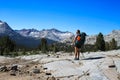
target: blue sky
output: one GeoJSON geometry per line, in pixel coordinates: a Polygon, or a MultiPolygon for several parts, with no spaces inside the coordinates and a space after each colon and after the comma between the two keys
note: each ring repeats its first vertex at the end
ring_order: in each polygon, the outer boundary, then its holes
{"type": "Polygon", "coordinates": [[[0,0],[0,20],[7,22],[13,29],[20,29],[27,28],[25,29],[34,28],[40,30],[44,29],[48,29],[55,28],[62,31],[69,31],[75,33],[76,30],[80,28],[81,32],[85,32],[89,35],[97,34],[100,32],[104,33],[102,34],[107,34],[111,32],[113,30],[120,30],[120,0],[0,0]]]}

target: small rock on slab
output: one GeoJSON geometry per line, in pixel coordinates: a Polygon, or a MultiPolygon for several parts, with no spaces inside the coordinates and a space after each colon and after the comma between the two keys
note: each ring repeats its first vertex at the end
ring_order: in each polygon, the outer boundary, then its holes
{"type": "Polygon", "coordinates": [[[33,69],[33,73],[37,74],[40,73],[40,69],[33,69]]]}
{"type": "Polygon", "coordinates": [[[109,68],[115,68],[117,66],[113,65],[109,65],[109,68]]]}
{"type": "Polygon", "coordinates": [[[44,68],[42,69],[47,70],[49,68],[44,68]]]}
{"type": "Polygon", "coordinates": [[[46,75],[53,75],[50,73],[46,73],[46,75]]]}

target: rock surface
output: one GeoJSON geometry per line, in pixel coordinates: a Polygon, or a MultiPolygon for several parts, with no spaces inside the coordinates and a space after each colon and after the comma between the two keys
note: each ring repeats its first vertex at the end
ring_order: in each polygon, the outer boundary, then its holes
{"type": "Polygon", "coordinates": [[[15,58],[5,58],[7,57],[1,58],[3,60],[0,60],[0,68],[3,69],[4,64],[5,66],[8,71],[5,72],[3,71],[0,72],[0,80],[120,80],[120,50],[112,50],[114,51],[101,52],[97,52],[83,53],[84,57],[81,54],[80,59],[81,60],[74,60],[74,56],[69,54],[70,53],[61,53],[59,56],[59,58],[56,57],[57,53],[56,55],[52,55],[48,57],[47,55],[38,55],[22,56],[15,58]],[[14,65],[17,64],[17,66],[14,65]],[[10,70],[9,68],[10,66],[10,70]],[[12,67],[12,71],[11,69],[12,67]]]}

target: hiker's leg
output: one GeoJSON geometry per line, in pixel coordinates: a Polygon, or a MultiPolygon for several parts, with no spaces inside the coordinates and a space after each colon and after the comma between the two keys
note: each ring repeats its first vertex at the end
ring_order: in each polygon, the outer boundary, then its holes
{"type": "Polygon", "coordinates": [[[75,58],[77,58],[77,47],[75,47],[75,58]]]}
{"type": "Polygon", "coordinates": [[[77,58],[79,61],[80,52],[78,47],[77,50],[77,58]]]}
{"type": "Polygon", "coordinates": [[[80,56],[80,49],[78,47],[77,56],[78,60],[80,56]]]}

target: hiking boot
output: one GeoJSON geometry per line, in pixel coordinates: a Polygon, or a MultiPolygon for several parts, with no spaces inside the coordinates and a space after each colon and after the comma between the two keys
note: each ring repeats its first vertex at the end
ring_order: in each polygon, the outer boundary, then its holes
{"type": "Polygon", "coordinates": [[[76,59],[79,60],[79,58],[76,59]]]}
{"type": "Polygon", "coordinates": [[[74,58],[74,60],[79,60],[79,58],[74,58]]]}
{"type": "Polygon", "coordinates": [[[77,60],[77,58],[74,58],[74,60],[77,60]]]}

